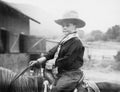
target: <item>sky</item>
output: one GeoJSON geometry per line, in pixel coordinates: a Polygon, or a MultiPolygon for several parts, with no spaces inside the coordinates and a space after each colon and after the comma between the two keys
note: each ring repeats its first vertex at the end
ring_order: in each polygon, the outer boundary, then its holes
{"type": "MultiPolygon", "coordinates": [[[[53,21],[57,19],[62,18],[62,16],[66,11],[73,10],[77,11],[79,14],[79,18],[85,21],[86,22],[86,26],[83,28],[81,29],[85,31],[85,33],[88,33],[94,30],[101,30],[102,32],[106,32],[108,28],[109,28],[115,25],[120,25],[120,0],[4,0],[7,1],[11,2],[22,3],[32,5],[39,7],[40,9],[44,11],[49,15],[52,17],[49,17],[51,21],[53,21]]],[[[47,17],[46,20],[48,20],[47,17]]]]}

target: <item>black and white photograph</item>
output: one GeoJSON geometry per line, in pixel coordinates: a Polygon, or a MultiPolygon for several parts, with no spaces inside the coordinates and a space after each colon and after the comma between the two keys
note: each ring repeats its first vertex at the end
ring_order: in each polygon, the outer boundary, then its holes
{"type": "Polygon", "coordinates": [[[120,92],[120,0],[0,0],[0,92],[120,92]]]}

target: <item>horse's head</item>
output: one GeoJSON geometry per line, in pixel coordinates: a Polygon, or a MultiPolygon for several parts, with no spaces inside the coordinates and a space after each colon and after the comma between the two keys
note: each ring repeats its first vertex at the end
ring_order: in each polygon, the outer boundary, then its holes
{"type": "Polygon", "coordinates": [[[43,78],[40,76],[31,76],[23,75],[18,78],[11,84],[11,82],[14,78],[16,74],[16,73],[8,69],[4,68],[0,68],[0,92],[38,92],[36,91],[42,92],[43,82],[43,78]]]}

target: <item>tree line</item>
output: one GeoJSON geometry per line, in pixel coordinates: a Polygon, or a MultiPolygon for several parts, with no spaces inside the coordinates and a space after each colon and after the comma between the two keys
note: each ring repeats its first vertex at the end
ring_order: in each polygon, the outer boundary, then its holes
{"type": "Polygon", "coordinates": [[[86,41],[113,41],[120,42],[120,25],[115,25],[110,28],[108,28],[108,30],[104,33],[100,30],[94,30],[90,33],[89,34],[86,38],[85,36],[86,41]]]}

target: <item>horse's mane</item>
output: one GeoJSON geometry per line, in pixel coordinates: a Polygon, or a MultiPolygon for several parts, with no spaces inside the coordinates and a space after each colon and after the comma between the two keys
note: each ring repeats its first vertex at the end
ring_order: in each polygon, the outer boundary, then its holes
{"type": "Polygon", "coordinates": [[[24,76],[26,75],[20,76],[17,80],[13,81],[15,82],[11,84],[11,87],[10,85],[11,81],[12,81],[16,74],[16,73],[8,69],[1,67],[0,68],[0,92],[4,92],[2,91],[7,92],[34,92],[32,91],[37,92],[39,90],[43,90],[41,89],[42,87],[42,83],[43,81],[41,77],[39,76],[33,77],[35,76],[24,76]]]}

